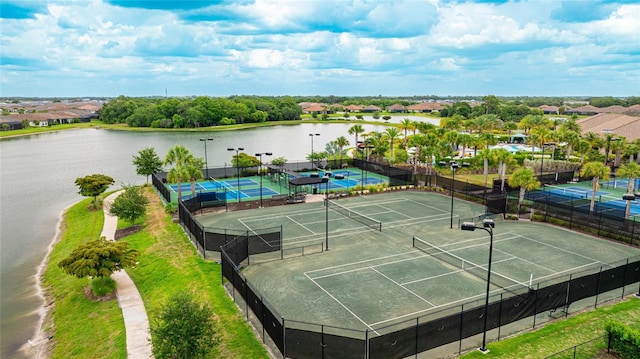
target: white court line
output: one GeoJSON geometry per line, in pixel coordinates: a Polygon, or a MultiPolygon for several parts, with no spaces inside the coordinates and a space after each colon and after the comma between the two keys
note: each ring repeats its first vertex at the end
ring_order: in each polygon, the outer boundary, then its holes
{"type": "Polygon", "coordinates": [[[292,221],[303,228],[315,235],[316,233],[300,223],[296,221],[288,216],[284,217],[292,221]]]}
{"type": "Polygon", "coordinates": [[[402,288],[421,300],[430,305],[434,307],[435,307],[435,305],[413,291],[405,287],[396,281],[379,271],[373,267],[368,268],[376,272],[398,286],[402,287],[402,288]]]}
{"type": "Polygon", "coordinates": [[[378,260],[381,259],[391,258],[404,255],[405,255],[412,252],[406,252],[402,253],[385,256],[379,257],[373,259],[369,259],[355,262],[333,266],[326,267],[309,271],[303,273],[306,275],[309,273],[312,273],[325,270],[339,268],[356,264],[360,264],[378,260]]]}
{"type": "Polygon", "coordinates": [[[268,246],[271,247],[273,247],[273,245],[264,239],[261,235],[256,232],[250,227],[244,223],[241,219],[239,219],[237,220],[241,223],[250,231],[256,236],[264,243],[268,246]]]}
{"type": "Polygon", "coordinates": [[[412,219],[415,217],[410,216],[400,212],[394,210],[386,207],[382,205],[375,205],[386,210],[388,212],[380,212],[383,213],[392,213],[401,215],[408,218],[412,219]]]}
{"type": "MultiPolygon", "coordinates": [[[[466,272],[468,272],[464,269],[458,269],[456,270],[434,276],[422,278],[415,280],[403,283],[400,285],[407,285],[429,280],[448,275],[466,272]]],[[[509,261],[515,258],[513,258],[512,256],[512,258],[508,258],[503,260],[497,261],[492,261],[493,264],[498,263],[509,261]]],[[[492,269],[492,273],[499,274],[496,271],[492,269]]],[[[486,270],[485,266],[476,266],[482,268],[486,270]]],[[[430,257],[432,256],[425,255],[425,257],[430,257]]],[[[515,282],[518,283],[520,282],[515,282]]]]}
{"type": "Polygon", "coordinates": [[[551,278],[553,278],[563,273],[576,271],[582,268],[596,265],[599,263],[603,263],[601,262],[598,261],[586,264],[580,266],[567,269],[559,272],[555,272],[554,274],[538,277],[537,280],[538,282],[544,279],[551,278]]]}
{"type": "Polygon", "coordinates": [[[413,203],[417,204],[424,207],[430,208],[436,210],[440,212],[446,213],[450,213],[449,211],[445,210],[435,207],[419,202],[415,201],[411,199],[407,199],[407,201],[409,201],[413,203]]]}
{"type": "Polygon", "coordinates": [[[305,276],[323,291],[330,297],[347,311],[351,314],[359,321],[374,332],[377,336],[378,335],[380,334],[368,324],[364,321],[346,306],[334,296],[326,290],[313,279],[312,279],[308,276],[305,273],[305,276]]]}
{"type": "Polygon", "coordinates": [[[517,259],[526,263],[528,263],[540,268],[547,270],[553,273],[558,273],[558,272],[547,267],[525,259],[518,256],[514,256],[513,254],[494,248],[493,250],[498,252],[512,256],[517,259]]]}
{"type": "Polygon", "coordinates": [[[592,258],[576,253],[572,251],[561,248],[553,245],[536,240],[525,236],[520,236],[520,237],[552,248],[557,249],[564,252],[593,261],[598,263],[602,263],[603,265],[610,266],[609,264],[602,262],[596,259],[592,258]]]}

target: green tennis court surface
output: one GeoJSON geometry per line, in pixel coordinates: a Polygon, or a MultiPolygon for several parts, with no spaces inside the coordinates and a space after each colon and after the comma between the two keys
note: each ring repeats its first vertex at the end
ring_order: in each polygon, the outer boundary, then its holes
{"type": "MultiPolygon", "coordinates": [[[[356,214],[381,223],[382,231],[375,230],[375,226],[331,209],[327,211],[322,202],[201,216],[197,218],[205,227],[255,230],[283,225],[283,252],[255,256],[243,272],[252,286],[257,289],[279,314],[288,319],[381,333],[395,324],[420,316],[439,313],[453,305],[484,299],[486,287],[486,265],[488,260],[489,236],[485,231],[466,232],[458,229],[459,221],[477,218],[484,210],[483,206],[456,200],[454,204],[454,228],[450,229],[450,197],[434,193],[414,192],[397,192],[385,194],[340,199],[336,202],[356,214]],[[328,238],[329,251],[323,251],[328,238]]],[[[640,250],[540,223],[496,220],[492,272],[492,293],[520,293],[537,284],[565,281],[572,272],[584,274],[611,263],[640,254],[640,250]]]]}

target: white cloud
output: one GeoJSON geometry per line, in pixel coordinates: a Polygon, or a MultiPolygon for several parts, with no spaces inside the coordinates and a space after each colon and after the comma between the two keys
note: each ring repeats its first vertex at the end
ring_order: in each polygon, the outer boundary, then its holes
{"type": "Polygon", "coordinates": [[[545,81],[549,74],[567,90],[582,88],[581,75],[589,71],[591,77],[627,78],[615,86],[600,88],[606,94],[638,94],[638,56],[640,46],[640,4],[608,4],[613,10],[607,18],[588,22],[562,22],[551,15],[560,5],[550,2],[520,1],[497,4],[468,2],[456,3],[429,1],[292,1],[258,0],[254,2],[229,3],[191,11],[192,18],[185,17],[185,12],[116,7],[98,0],[65,2],[52,0],[48,4],[49,11],[28,19],[1,19],[3,57],[1,66],[3,95],[52,92],[59,88],[75,89],[77,95],[96,90],[86,84],[105,83],[111,92],[144,94],[145,88],[155,88],[160,83],[181,82],[188,91],[212,91],[207,83],[216,82],[215,90],[237,95],[240,90],[256,88],[267,93],[281,94],[284,89],[308,88],[317,93],[337,93],[337,87],[361,91],[393,88],[387,83],[400,78],[407,93],[434,92],[424,84],[447,81],[436,88],[464,94],[474,91],[497,92],[488,87],[500,83],[501,91],[520,91],[524,88],[548,90],[545,81]],[[207,21],[198,20],[196,14],[212,14],[207,21]],[[467,82],[481,80],[485,87],[467,82]],[[354,85],[344,86],[345,76],[354,85]],[[287,85],[280,85],[286,77],[287,85]]]}

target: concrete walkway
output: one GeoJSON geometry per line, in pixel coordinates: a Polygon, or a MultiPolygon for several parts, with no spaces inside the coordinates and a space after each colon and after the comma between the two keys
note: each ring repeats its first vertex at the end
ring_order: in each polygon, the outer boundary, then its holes
{"type": "MultiPolygon", "coordinates": [[[[150,341],[150,336],[149,323],[144,304],[135,284],[124,270],[116,272],[111,276],[117,282],[117,297],[119,305],[122,310],[125,324],[126,336],[127,359],[145,359],[152,358],[152,347],[150,341]]],[[[105,237],[109,240],[114,240],[115,234],[117,227],[118,218],[110,214],[109,209],[115,198],[123,191],[118,191],[107,197],[104,201],[104,223],[101,235],[105,237]]]]}

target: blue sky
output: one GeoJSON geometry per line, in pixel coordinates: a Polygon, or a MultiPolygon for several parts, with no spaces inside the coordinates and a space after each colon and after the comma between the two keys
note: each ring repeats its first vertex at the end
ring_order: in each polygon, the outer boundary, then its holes
{"type": "Polygon", "coordinates": [[[241,95],[285,95],[406,96],[416,95],[581,96],[640,96],[640,1],[490,1],[384,0],[375,1],[267,0],[175,0],[157,1],[93,0],[71,1],[1,0],[0,7],[0,96],[163,96],[166,89],[169,96],[204,95],[220,96],[241,95]]]}

